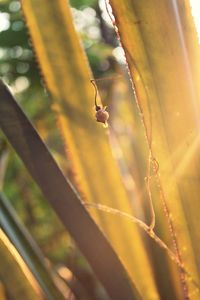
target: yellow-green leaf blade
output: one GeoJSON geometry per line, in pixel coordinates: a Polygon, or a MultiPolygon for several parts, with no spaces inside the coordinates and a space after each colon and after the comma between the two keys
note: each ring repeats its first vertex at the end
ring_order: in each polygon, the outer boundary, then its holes
{"type": "MultiPolygon", "coordinates": [[[[160,177],[164,197],[154,193],[154,198],[156,209],[156,218],[167,233],[170,229],[165,225],[166,221],[159,220],[159,210],[162,211],[162,199],[169,210],[168,223],[172,223],[174,228],[171,232],[172,240],[168,243],[174,244],[175,238],[179,249],[173,249],[182,259],[185,267],[192,275],[193,279],[199,282],[199,236],[198,232],[199,220],[196,214],[199,209],[199,170],[197,166],[199,159],[199,132],[200,128],[199,107],[199,78],[200,70],[198,57],[199,53],[199,48],[190,8],[189,1],[144,1],[138,0],[134,1],[128,0],[122,1],[110,0],[112,6],[120,36],[125,52],[138,99],[140,109],[143,114],[149,144],[154,156],[159,164],[159,173],[157,177],[160,177]]],[[[178,275],[182,281],[182,295],[192,294],[192,299],[199,299],[199,293],[189,277],[177,270],[178,275]]]]}
{"type": "Polygon", "coordinates": [[[68,231],[76,242],[80,249],[87,259],[112,299],[122,300],[125,294],[126,299],[140,299],[137,289],[131,284],[122,264],[112,247],[86,210],[82,203],[78,195],[69,182],[65,178],[61,171],[35,129],[21,109],[5,85],[0,80],[0,126],[3,131],[37,184],[58,215],[68,231]]]}
{"type": "Polygon", "coordinates": [[[43,299],[43,294],[40,287],[21,257],[13,245],[10,241],[5,234],[1,228],[0,231],[0,251],[1,259],[0,274],[3,280],[3,282],[9,295],[14,299],[18,299],[24,297],[29,300],[43,299]]]}
{"type": "MultiPolygon", "coordinates": [[[[132,214],[132,210],[120,177],[116,162],[114,162],[108,142],[107,135],[109,131],[104,130],[100,124],[96,123],[93,114],[93,88],[90,83],[91,76],[85,56],[81,47],[74,29],[69,8],[64,1],[51,2],[47,1],[27,0],[29,1],[22,1],[22,5],[33,42],[47,86],[54,100],[54,107],[57,112],[59,125],[62,131],[63,136],[70,153],[73,167],[76,173],[76,178],[80,188],[87,201],[105,204],[114,207],[132,214]]],[[[153,277],[144,247],[135,226],[121,219],[96,213],[95,216],[99,223],[105,231],[117,252],[124,263],[129,273],[146,299],[158,299],[153,277]]]]}

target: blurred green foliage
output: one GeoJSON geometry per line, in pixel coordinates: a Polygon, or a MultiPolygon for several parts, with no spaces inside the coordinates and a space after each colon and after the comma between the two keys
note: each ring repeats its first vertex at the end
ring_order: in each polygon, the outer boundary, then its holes
{"type": "Polygon", "coordinates": [[[70,2],[71,6],[77,9],[79,9],[79,10],[89,6],[92,6],[96,5],[97,1],[98,0],[71,0],[70,2]]]}
{"type": "MultiPolygon", "coordinates": [[[[55,120],[50,108],[50,100],[42,85],[37,65],[22,15],[19,1],[7,1],[0,5],[0,9],[2,17],[0,25],[0,75],[11,87],[13,92],[17,94],[17,98],[21,103],[26,112],[44,136],[52,150],[62,152],[62,144],[57,129],[53,125],[55,120]]],[[[67,236],[65,233],[63,241],[63,228],[52,210],[44,200],[41,194],[33,182],[19,159],[9,147],[9,157],[4,181],[3,190],[11,201],[18,214],[45,253],[51,258],[58,261],[63,259],[65,250],[67,236]],[[61,239],[59,243],[62,247],[56,247],[52,240],[56,241],[55,236],[61,239]],[[50,243],[51,247],[46,244],[50,243]]]]}
{"type": "MultiPolygon", "coordinates": [[[[64,152],[64,146],[57,128],[55,125],[55,117],[51,109],[51,101],[45,88],[32,47],[21,9],[20,1],[15,0],[11,1],[0,1],[0,76],[11,88],[17,99],[33,122],[61,166],[66,175],[68,172],[67,164],[64,152]]],[[[42,249],[44,254],[54,263],[58,263],[65,264],[73,256],[78,265],[85,265],[84,261],[75,249],[73,244],[54,212],[45,200],[27,172],[23,165],[9,145],[6,144],[6,150],[9,154],[3,185],[3,191],[10,200],[18,215],[42,249]],[[71,255],[75,251],[75,256],[71,255]]],[[[107,74],[112,74],[115,69],[116,63],[113,53],[113,48],[118,43],[112,29],[104,19],[102,10],[97,0],[72,0],[71,3],[75,25],[79,33],[93,72],[95,78],[107,74]]],[[[5,139],[0,132],[0,161],[1,159],[1,149],[3,147],[5,139]]]]}

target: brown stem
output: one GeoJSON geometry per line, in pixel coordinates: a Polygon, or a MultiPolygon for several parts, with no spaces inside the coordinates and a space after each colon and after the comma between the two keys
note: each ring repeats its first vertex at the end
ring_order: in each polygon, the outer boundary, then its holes
{"type": "Polygon", "coordinates": [[[96,111],[99,110],[99,106],[97,104],[97,99],[96,101],[97,97],[97,93],[98,93],[96,84],[94,79],[90,80],[90,81],[94,87],[95,91],[95,99],[94,99],[96,111]]]}

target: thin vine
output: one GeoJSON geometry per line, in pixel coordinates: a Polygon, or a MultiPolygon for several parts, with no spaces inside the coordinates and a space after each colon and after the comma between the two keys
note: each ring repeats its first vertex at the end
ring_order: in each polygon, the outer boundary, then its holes
{"type": "MultiPolygon", "coordinates": [[[[151,168],[151,162],[155,161],[153,168],[155,170],[155,174],[157,185],[160,191],[160,196],[162,203],[164,212],[167,220],[170,233],[175,254],[176,259],[179,264],[180,279],[183,290],[184,298],[189,300],[189,293],[187,284],[185,276],[186,276],[186,272],[183,269],[183,265],[176,234],[172,220],[170,216],[170,213],[162,185],[160,175],[158,171],[159,164],[153,154],[152,147],[152,116],[150,104],[149,105],[150,101],[148,101],[149,114],[150,118],[150,126],[149,130],[144,117],[142,106],[137,88],[132,79],[131,81],[132,85],[140,115],[142,123],[144,127],[145,133],[146,138],[149,149],[149,154],[147,166],[147,175],[145,179],[149,198],[151,217],[151,222],[149,228],[150,232],[154,232],[153,230],[155,226],[156,218],[154,207],[152,199],[150,184],[151,178],[150,172],[151,168]]],[[[114,17],[109,10],[108,5],[110,3],[105,0],[106,9],[114,28],[119,41],[124,50],[126,55],[130,60],[133,65],[134,69],[134,73],[137,73],[143,84],[144,89],[146,93],[147,99],[149,98],[141,75],[132,56],[129,51],[125,46],[120,38],[118,26],[117,28],[116,23],[116,16],[114,17]]],[[[128,72],[131,79],[131,73],[127,59],[126,61],[128,72]]],[[[134,74],[132,74],[134,80],[134,74]]],[[[170,257],[171,257],[168,251],[167,251],[170,257]]]]}
{"type": "Polygon", "coordinates": [[[109,206],[96,203],[94,203],[82,201],[82,204],[89,209],[93,208],[103,212],[108,213],[119,216],[123,218],[125,218],[131,222],[136,224],[145,231],[148,236],[152,239],[153,239],[156,244],[162,249],[165,250],[169,257],[182,271],[193,284],[195,286],[195,290],[191,294],[195,293],[200,292],[200,287],[198,283],[191,274],[191,272],[185,268],[185,267],[174,252],[170,249],[162,239],[158,237],[158,236],[151,227],[144,222],[137,218],[127,213],[114,208],[110,207],[109,206]]]}

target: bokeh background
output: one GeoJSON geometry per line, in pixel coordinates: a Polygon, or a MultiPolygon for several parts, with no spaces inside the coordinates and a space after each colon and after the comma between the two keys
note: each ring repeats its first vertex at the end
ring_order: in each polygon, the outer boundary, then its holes
{"type": "MultiPolygon", "coordinates": [[[[133,132],[135,126],[131,111],[136,109],[131,90],[131,85],[128,78],[124,53],[120,45],[103,0],[70,0],[72,14],[76,28],[86,52],[91,69],[100,93],[103,104],[109,106],[110,122],[113,133],[110,142],[113,148],[113,154],[117,160],[122,173],[124,183],[132,201],[134,197],[134,164],[132,163],[133,145],[136,141],[133,132]]],[[[41,249],[49,264],[53,266],[64,279],[78,285],[70,270],[79,278],[79,283],[83,282],[88,291],[82,291],[83,299],[106,299],[103,289],[97,281],[86,261],[81,255],[55,214],[33,181],[22,163],[8,143],[0,131],[0,186],[21,221],[31,234],[41,249]]],[[[51,100],[46,89],[23,17],[20,1],[2,0],[0,4],[0,76],[8,85],[22,107],[31,120],[50,149],[66,176],[73,180],[69,164],[65,155],[66,150],[59,131],[55,124],[55,116],[51,107],[51,100]]],[[[94,99],[91,99],[91,117],[94,117],[94,99]]],[[[137,207],[138,217],[141,209],[137,207]]]]}

